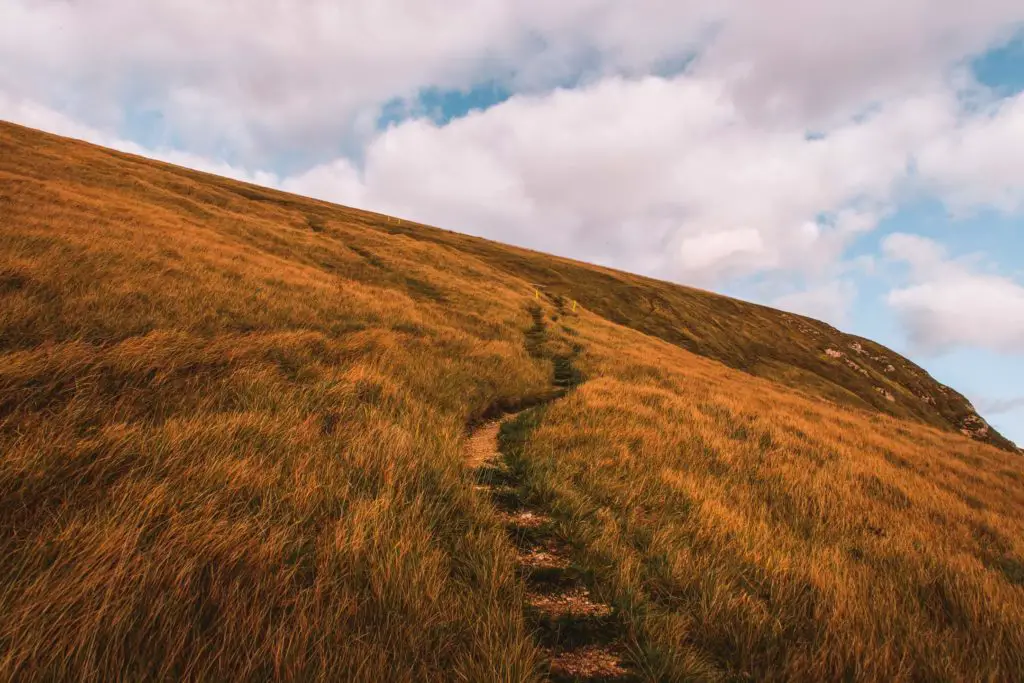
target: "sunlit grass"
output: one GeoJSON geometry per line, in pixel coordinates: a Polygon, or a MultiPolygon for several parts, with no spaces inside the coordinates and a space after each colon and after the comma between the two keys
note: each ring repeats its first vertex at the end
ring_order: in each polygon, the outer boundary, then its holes
{"type": "Polygon", "coordinates": [[[967,442],[960,437],[783,393],[768,383],[724,372],[713,364],[588,317],[579,326],[587,352],[579,362],[595,379],[546,411],[520,456],[535,499],[552,509],[577,542],[580,562],[594,568],[594,588],[621,607],[648,644],[646,666],[666,678],[751,676],[753,680],[1013,680],[1024,668],[1024,519],[1019,456],[967,442]]]}
{"type": "Polygon", "coordinates": [[[541,655],[524,619],[515,555],[489,502],[475,492],[461,453],[467,423],[573,392],[537,411],[514,462],[524,495],[555,515],[597,595],[620,607],[650,678],[753,676],[757,679],[999,680],[1024,669],[1023,478],[1020,457],[920,423],[951,427],[943,414],[914,407],[902,420],[872,411],[874,389],[813,373],[822,351],[799,335],[781,338],[778,318],[731,300],[403,223],[150,162],[0,124],[0,616],[0,680],[536,680],[541,655]],[[797,386],[798,392],[694,355],[680,346],[797,386]],[[529,282],[561,282],[537,302],[529,282]],[[774,335],[778,348],[762,356],[756,350],[774,335]]]}

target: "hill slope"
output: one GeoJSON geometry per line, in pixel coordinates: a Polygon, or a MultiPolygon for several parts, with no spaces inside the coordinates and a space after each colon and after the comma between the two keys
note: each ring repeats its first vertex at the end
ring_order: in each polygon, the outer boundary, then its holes
{"type": "MultiPolygon", "coordinates": [[[[148,199],[168,205],[194,218],[209,216],[203,204],[208,202],[230,214],[246,213],[259,205],[292,230],[313,231],[330,239],[330,220],[338,220],[422,242],[432,242],[474,257],[519,280],[525,286],[535,283],[544,286],[545,294],[570,297],[598,315],[747,372],[782,382],[828,399],[963,432],[976,439],[1015,451],[1015,446],[987,424],[965,397],[930,377],[927,372],[909,360],[872,341],[843,333],[820,321],[703,291],[522,249],[427,226],[327,204],[166,165],[158,165],[119,154],[121,160],[164,170],[164,177],[136,183],[136,191],[151,188],[157,191],[148,199]],[[195,181],[204,184],[206,194],[193,195],[195,181]]],[[[16,145],[45,145],[39,134],[6,126],[7,138],[3,151],[13,160],[19,157],[16,145]]],[[[109,186],[101,168],[69,170],[65,164],[64,172],[74,172],[76,182],[102,190],[109,186]]],[[[331,263],[312,263],[330,274],[331,263]]],[[[55,169],[45,168],[39,170],[47,175],[55,169]]],[[[121,190],[130,178],[120,179],[121,190]]],[[[132,175],[130,166],[119,171],[132,175]]],[[[23,167],[20,174],[32,173],[23,167]]]]}
{"type": "Polygon", "coordinates": [[[499,515],[461,460],[466,425],[515,407],[534,405],[504,440],[515,500],[547,513],[591,592],[610,605],[633,671],[650,679],[765,680],[1007,680],[1024,668],[1024,472],[1020,458],[955,392],[885,348],[807,319],[695,290],[209,176],[0,123],[0,576],[0,679],[540,680],[546,659],[499,515]]]}
{"type": "Polygon", "coordinates": [[[908,417],[943,428],[953,428],[971,437],[1013,451],[1016,446],[990,427],[964,396],[937,381],[913,362],[870,340],[843,333],[829,325],[813,319],[695,289],[516,248],[408,222],[383,226],[388,232],[436,242],[473,255],[501,269],[543,286],[546,294],[570,297],[600,316],[752,374],[782,382],[809,393],[852,406],[877,410],[891,415],[908,417]]]}

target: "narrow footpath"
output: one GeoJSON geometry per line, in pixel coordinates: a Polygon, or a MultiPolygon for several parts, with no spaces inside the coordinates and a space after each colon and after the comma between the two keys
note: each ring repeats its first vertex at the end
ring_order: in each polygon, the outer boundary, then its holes
{"type": "Polygon", "coordinates": [[[625,650],[617,637],[620,631],[609,606],[593,601],[571,562],[568,550],[555,536],[550,518],[523,505],[517,495],[516,482],[499,451],[498,437],[502,422],[515,418],[515,414],[481,425],[471,433],[465,448],[468,465],[475,471],[478,490],[489,495],[503,518],[510,538],[518,553],[518,573],[526,585],[527,600],[524,607],[528,621],[536,630],[538,641],[547,653],[550,666],[549,676],[553,682],[622,683],[636,680],[624,663],[625,650]]]}

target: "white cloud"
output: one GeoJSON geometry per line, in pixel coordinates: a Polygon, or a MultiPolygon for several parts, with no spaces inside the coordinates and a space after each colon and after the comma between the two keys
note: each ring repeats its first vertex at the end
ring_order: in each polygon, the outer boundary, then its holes
{"type": "Polygon", "coordinates": [[[920,152],[918,162],[919,171],[955,210],[962,211],[981,206],[990,206],[1008,212],[1024,212],[1024,93],[1015,97],[991,103],[979,112],[966,116],[959,126],[946,135],[935,139],[920,152]]]}
{"type": "Polygon", "coordinates": [[[946,261],[947,255],[944,247],[931,239],[917,235],[902,233],[893,233],[885,238],[882,244],[883,254],[890,259],[907,263],[912,268],[915,279],[920,280],[934,278],[941,275],[949,267],[946,261]]]}
{"type": "Polygon", "coordinates": [[[771,301],[771,306],[825,321],[836,327],[843,327],[847,323],[849,310],[857,296],[856,284],[848,280],[833,280],[815,287],[777,297],[771,301]]]}
{"type": "Polygon", "coordinates": [[[765,127],[736,110],[722,84],[683,75],[672,78],[609,78],[588,87],[514,98],[488,109],[442,125],[420,119],[397,124],[367,144],[361,189],[353,189],[350,168],[342,163],[336,192],[330,186],[333,165],[312,170],[309,182],[296,178],[289,187],[343,202],[357,196],[369,206],[431,223],[629,268],[638,264],[653,274],[710,285],[729,277],[775,270],[793,270],[825,278],[848,244],[887,212],[906,174],[910,154],[955,119],[956,103],[952,94],[941,91],[904,98],[816,139],[808,139],[801,129],[765,127]]]}
{"type": "Polygon", "coordinates": [[[314,155],[327,139],[356,132],[361,120],[391,98],[412,96],[422,87],[460,88],[488,78],[512,79],[517,86],[542,87],[577,74],[581,67],[637,69],[688,50],[714,8],[709,2],[666,3],[661,0],[641,0],[628,6],[606,0],[570,0],[553,4],[536,0],[455,0],[432,4],[408,0],[301,0],[286,3],[275,0],[228,1],[184,0],[49,2],[2,0],[0,4],[0,91],[65,109],[86,123],[109,130],[126,125],[125,109],[160,110],[172,134],[185,138],[192,149],[213,153],[225,144],[248,162],[261,163],[272,153],[301,149],[314,155]]]}
{"type": "Polygon", "coordinates": [[[941,246],[923,237],[895,233],[884,240],[883,249],[889,258],[906,262],[911,266],[911,281],[907,286],[893,290],[887,295],[887,301],[902,321],[912,345],[924,351],[943,352],[959,347],[979,347],[1006,353],[1024,353],[1024,286],[1009,278],[975,272],[962,262],[949,260],[941,246]]]}
{"type": "Polygon", "coordinates": [[[756,257],[765,247],[760,231],[753,228],[735,228],[683,237],[678,247],[681,266],[687,270],[702,270],[724,266],[740,266],[756,257]]]}
{"type": "Polygon", "coordinates": [[[942,281],[931,281],[890,292],[888,302],[899,314],[908,330],[910,340],[916,347],[928,350],[942,351],[961,346],[971,346],[1007,352],[1024,353],[1024,287],[1004,278],[990,276],[962,274],[942,281]]]}
{"type": "Polygon", "coordinates": [[[985,0],[970,3],[959,0],[862,0],[855,2],[812,0],[776,0],[772,2],[731,2],[724,29],[701,58],[700,73],[728,76],[738,104],[766,116],[825,127],[872,103],[886,101],[915,89],[942,81],[950,67],[963,59],[1013,35],[1024,18],[1024,6],[1016,0],[985,0]]]}
{"type": "Polygon", "coordinates": [[[304,172],[272,183],[287,191],[319,198],[328,198],[335,202],[351,206],[366,206],[364,187],[357,168],[346,159],[338,159],[332,162],[315,167],[304,172]]]}
{"type": "Polygon", "coordinates": [[[885,100],[939,80],[951,63],[1006,37],[1024,17],[1024,6],[1015,0],[926,0],[838,2],[791,0],[767,3],[744,0],[561,0],[453,0],[425,3],[414,0],[360,0],[232,1],[180,0],[57,2],[0,0],[0,91],[57,108],[92,126],[111,131],[132,126],[130,111],[162,111],[168,139],[185,139],[192,152],[215,153],[226,145],[245,163],[264,163],[283,152],[302,152],[316,158],[340,136],[359,136],[381,104],[395,97],[409,97],[422,87],[463,88],[492,77],[529,92],[582,76],[641,75],[690,55],[700,55],[693,68],[697,77],[724,84],[733,103],[748,116],[767,114],[798,126],[839,123],[872,101],[885,100]]]}

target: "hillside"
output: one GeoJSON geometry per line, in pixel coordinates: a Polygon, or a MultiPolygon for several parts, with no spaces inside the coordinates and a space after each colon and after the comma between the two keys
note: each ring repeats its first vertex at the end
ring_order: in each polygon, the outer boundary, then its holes
{"type": "Polygon", "coordinates": [[[937,381],[913,362],[870,340],[843,333],[829,325],[813,319],[695,289],[524,250],[408,222],[383,225],[388,232],[439,243],[477,257],[493,266],[543,286],[547,295],[568,297],[605,319],[664,340],[737,369],[786,384],[802,391],[848,405],[913,419],[942,428],[955,429],[971,437],[1013,451],[1016,446],[990,427],[964,396],[937,381]]]}
{"type": "Polygon", "coordinates": [[[562,548],[575,580],[612,611],[602,624],[630,675],[643,680],[1012,680],[1024,664],[1024,460],[961,396],[894,352],[816,321],[696,290],[190,171],[0,122],[0,577],[0,680],[545,680],[552,651],[583,626],[571,619],[553,632],[530,610],[530,587],[506,530],[506,508],[532,510],[548,521],[534,540],[562,548]],[[464,455],[469,429],[494,416],[527,408],[501,427],[502,501],[480,486],[464,455]]]}

